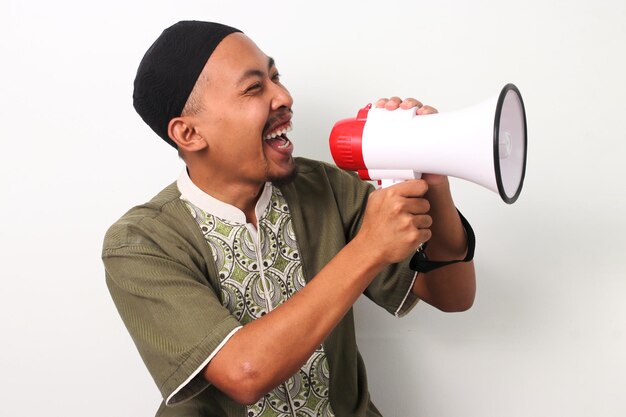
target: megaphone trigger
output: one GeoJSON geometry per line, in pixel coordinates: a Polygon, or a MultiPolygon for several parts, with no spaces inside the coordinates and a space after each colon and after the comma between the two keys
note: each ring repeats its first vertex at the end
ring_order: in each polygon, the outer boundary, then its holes
{"type": "Polygon", "coordinates": [[[403,182],[410,179],[417,179],[421,178],[422,174],[414,171],[408,170],[369,170],[368,172],[371,177],[378,179],[378,184],[381,188],[385,188],[398,183],[403,182]]]}

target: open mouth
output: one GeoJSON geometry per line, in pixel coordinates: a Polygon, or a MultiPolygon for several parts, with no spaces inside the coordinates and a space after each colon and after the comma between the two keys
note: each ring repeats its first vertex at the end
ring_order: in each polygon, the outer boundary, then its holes
{"type": "Polygon", "coordinates": [[[270,131],[264,135],[263,140],[271,146],[275,148],[281,149],[285,149],[289,147],[291,143],[286,134],[293,129],[290,121],[277,126],[270,131]]]}

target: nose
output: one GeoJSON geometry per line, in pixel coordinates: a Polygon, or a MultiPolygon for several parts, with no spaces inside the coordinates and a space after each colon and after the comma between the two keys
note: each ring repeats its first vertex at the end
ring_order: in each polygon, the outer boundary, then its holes
{"type": "Polygon", "coordinates": [[[273,96],[271,102],[271,110],[277,110],[282,107],[292,108],[293,103],[293,99],[290,94],[288,90],[281,84],[273,84],[273,93],[272,91],[273,96]]]}

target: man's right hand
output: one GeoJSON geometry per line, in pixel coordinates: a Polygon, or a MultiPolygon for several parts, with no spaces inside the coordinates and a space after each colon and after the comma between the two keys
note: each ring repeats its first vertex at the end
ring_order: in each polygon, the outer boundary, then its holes
{"type": "Polygon", "coordinates": [[[399,262],[405,259],[422,244],[430,239],[431,235],[430,227],[433,219],[427,214],[430,208],[430,203],[423,197],[429,188],[425,180],[417,179],[415,180],[408,180],[383,189],[379,189],[370,194],[363,222],[359,232],[354,240],[367,247],[368,252],[373,256],[376,261],[383,265],[399,262]]]}

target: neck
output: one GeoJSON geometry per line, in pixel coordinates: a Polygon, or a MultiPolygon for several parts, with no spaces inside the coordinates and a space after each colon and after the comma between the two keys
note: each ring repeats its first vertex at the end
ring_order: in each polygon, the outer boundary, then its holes
{"type": "Polygon", "coordinates": [[[187,169],[190,177],[193,183],[204,192],[221,201],[238,208],[245,214],[247,222],[257,225],[256,212],[256,205],[263,190],[265,183],[239,182],[227,181],[223,180],[218,176],[208,175],[200,170],[195,170],[188,166],[187,169]]]}

